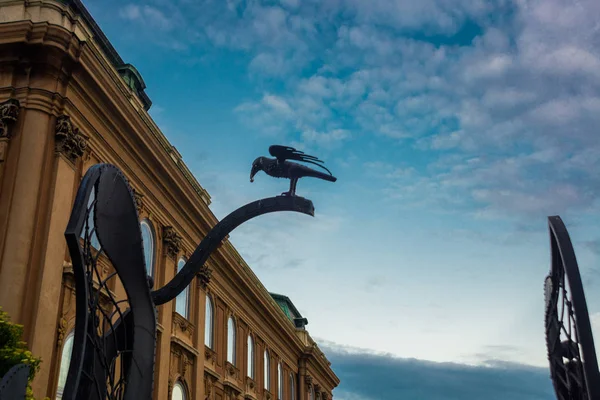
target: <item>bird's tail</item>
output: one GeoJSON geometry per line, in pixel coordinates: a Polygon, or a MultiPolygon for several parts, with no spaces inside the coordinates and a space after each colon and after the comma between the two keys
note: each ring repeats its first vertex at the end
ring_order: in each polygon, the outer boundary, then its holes
{"type": "Polygon", "coordinates": [[[337,178],[332,175],[324,173],[323,173],[319,171],[312,170],[310,174],[307,176],[310,176],[328,181],[332,182],[336,182],[337,180],[337,178]]]}

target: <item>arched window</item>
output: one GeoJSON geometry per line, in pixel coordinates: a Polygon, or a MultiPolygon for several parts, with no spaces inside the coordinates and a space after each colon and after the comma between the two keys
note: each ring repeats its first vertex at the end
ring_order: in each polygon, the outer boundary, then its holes
{"type": "Polygon", "coordinates": [[[294,400],[296,399],[295,386],[295,382],[293,373],[290,373],[289,379],[290,395],[290,400],[294,400]]]}
{"type": "Polygon", "coordinates": [[[154,277],[154,258],[155,244],[153,230],[148,220],[146,218],[140,222],[143,243],[145,262],[146,264],[147,274],[154,277]]]}
{"type": "Polygon", "coordinates": [[[58,400],[62,399],[62,397],[68,373],[70,363],[73,344],[74,334],[72,331],[67,337],[64,342],[61,357],[60,365],[57,391],[56,398],[58,400]]]}
{"type": "Polygon", "coordinates": [[[264,378],[263,376],[264,388],[269,391],[270,391],[270,359],[268,350],[265,350],[264,355],[264,378]]]}
{"type": "Polygon", "coordinates": [[[228,320],[227,341],[227,361],[236,366],[236,345],[236,326],[232,316],[230,316],[228,320]]]}
{"type": "Polygon", "coordinates": [[[179,382],[176,382],[174,386],[173,386],[171,399],[174,400],[186,400],[186,392],[184,387],[182,383],[178,381],[179,382]]]}
{"type": "Polygon", "coordinates": [[[206,297],[205,318],[205,345],[212,349],[213,347],[213,308],[211,298],[207,293],[206,297]]]}
{"type": "Polygon", "coordinates": [[[283,399],[283,370],[281,362],[279,362],[278,365],[278,399],[281,400],[283,399]]]}
{"type": "Polygon", "coordinates": [[[312,385],[311,386],[309,392],[309,400],[314,400],[315,398],[314,393],[314,389],[312,385]]]}
{"type": "MultiPolygon", "coordinates": [[[[188,319],[189,315],[189,285],[176,297],[175,304],[175,311],[187,319],[188,319]]],[[[177,272],[178,272],[182,269],[186,262],[183,258],[178,261],[177,272]]]]}
{"type": "Polygon", "coordinates": [[[254,345],[253,340],[251,335],[248,335],[247,344],[248,347],[247,354],[248,359],[247,364],[247,374],[251,379],[255,379],[254,368],[255,361],[254,360],[254,345]]]}

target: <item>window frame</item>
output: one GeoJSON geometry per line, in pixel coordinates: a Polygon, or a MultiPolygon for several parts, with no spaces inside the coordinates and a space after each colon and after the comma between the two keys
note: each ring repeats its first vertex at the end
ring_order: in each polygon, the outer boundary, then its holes
{"type": "Polygon", "coordinates": [[[295,386],[295,380],[293,372],[290,372],[289,377],[290,396],[290,400],[294,400],[296,399],[295,386]]]}
{"type": "MultiPolygon", "coordinates": [[[[190,286],[188,285],[175,299],[175,311],[189,321],[190,307],[190,286]],[[177,308],[178,301],[182,295],[185,296],[185,313],[183,314],[180,313],[177,308]]],[[[177,261],[177,274],[181,270],[187,261],[183,256],[177,261]],[[181,263],[181,268],[179,267],[181,263]]]]}
{"type": "Polygon", "coordinates": [[[61,376],[60,372],[62,367],[65,356],[64,352],[69,342],[71,343],[71,353],[68,357],[69,365],[71,359],[74,340],[74,328],[64,339],[60,353],[61,357],[58,367],[58,374],[56,392],[55,398],[59,400],[62,399],[66,382],[68,375],[68,366],[64,377],[64,381],[61,388],[61,376]]]}
{"type": "Polygon", "coordinates": [[[248,334],[247,343],[247,371],[246,375],[255,381],[255,350],[254,339],[251,334],[248,334]]]}
{"type": "Polygon", "coordinates": [[[264,368],[263,384],[264,388],[268,391],[270,392],[270,371],[271,373],[270,366],[270,354],[268,350],[269,349],[265,349],[263,358],[264,368]]]}
{"type": "Polygon", "coordinates": [[[151,222],[148,218],[145,218],[140,221],[140,227],[142,239],[142,243],[144,247],[144,259],[146,263],[146,273],[153,278],[155,277],[155,272],[156,238],[154,228],[151,222]],[[145,257],[146,255],[146,249],[144,241],[144,225],[147,226],[150,237],[151,245],[150,253],[151,261],[149,267],[145,257]]]}
{"type": "Polygon", "coordinates": [[[212,297],[208,293],[206,294],[205,315],[205,346],[214,351],[214,305],[212,297]],[[208,320],[206,313],[210,310],[210,317],[208,320]],[[206,343],[208,338],[209,343],[206,343]]]}
{"type": "Polygon", "coordinates": [[[181,391],[182,395],[182,400],[187,400],[188,398],[186,387],[186,386],[180,379],[178,380],[177,380],[173,386],[173,388],[171,391],[171,400],[173,400],[173,397],[175,390],[176,387],[179,387],[181,391]]]}
{"type": "Polygon", "coordinates": [[[237,325],[233,315],[229,315],[227,322],[227,339],[226,346],[227,344],[226,352],[227,350],[226,358],[227,356],[227,361],[231,363],[232,365],[237,366],[236,363],[237,354],[236,350],[237,338],[237,325]],[[230,349],[231,351],[231,359],[230,356],[230,349]]]}
{"type": "Polygon", "coordinates": [[[284,390],[283,392],[284,387],[283,376],[283,368],[282,363],[280,360],[278,363],[278,380],[277,378],[278,384],[278,400],[283,400],[284,394],[284,390]]]}

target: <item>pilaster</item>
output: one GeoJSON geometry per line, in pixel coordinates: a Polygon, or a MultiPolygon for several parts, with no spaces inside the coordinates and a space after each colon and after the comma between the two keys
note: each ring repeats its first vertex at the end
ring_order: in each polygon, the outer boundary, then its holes
{"type": "MultiPolygon", "coordinates": [[[[64,239],[64,231],[70,215],[76,176],[75,163],[82,154],[87,144],[87,138],[78,131],[72,124],[68,116],[62,116],[57,119],[55,131],[56,143],[56,156],[53,163],[53,182],[49,205],[49,219],[46,244],[42,259],[42,266],[38,282],[36,302],[33,307],[34,311],[28,324],[31,328],[30,342],[32,347],[32,352],[48,362],[37,374],[33,386],[34,392],[40,394],[54,386],[49,383],[50,371],[50,362],[55,341],[55,337],[49,332],[55,332],[54,327],[59,308],[63,270],[62,266],[66,250],[66,243],[64,239]],[[77,150],[70,144],[77,143],[77,150]]],[[[47,397],[54,394],[46,392],[47,397]]]]}

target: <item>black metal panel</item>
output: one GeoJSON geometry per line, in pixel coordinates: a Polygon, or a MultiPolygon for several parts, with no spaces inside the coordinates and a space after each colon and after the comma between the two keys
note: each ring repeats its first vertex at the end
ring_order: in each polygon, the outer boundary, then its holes
{"type": "Polygon", "coordinates": [[[314,205],[310,200],[295,196],[276,196],[255,201],[239,208],[228,215],[213,227],[205,238],[201,242],[179,273],[166,285],[151,294],[156,305],[163,304],[173,299],[187,287],[214,250],[218,247],[222,240],[241,224],[253,218],[264,214],[281,211],[292,211],[314,216],[314,205]]]}
{"type": "Polygon", "coordinates": [[[10,369],[2,378],[0,381],[0,400],[20,400],[25,398],[30,370],[30,366],[23,364],[17,364],[10,369]]]}
{"type": "Polygon", "coordinates": [[[581,279],[575,253],[567,229],[559,216],[548,217],[552,259],[550,273],[545,282],[545,293],[546,309],[545,313],[546,339],[551,376],[558,400],[593,400],[600,399],[600,377],[589,316],[581,279]]]}

